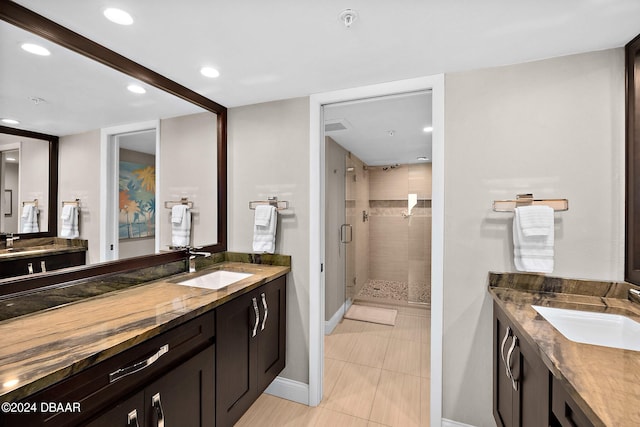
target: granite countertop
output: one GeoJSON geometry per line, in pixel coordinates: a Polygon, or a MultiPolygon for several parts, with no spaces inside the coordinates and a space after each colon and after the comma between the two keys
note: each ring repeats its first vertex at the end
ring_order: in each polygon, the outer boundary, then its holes
{"type": "Polygon", "coordinates": [[[534,348],[555,378],[561,381],[571,396],[595,425],[614,426],[640,426],[640,352],[579,343],[568,340],[533,309],[532,305],[620,314],[640,322],[640,305],[629,301],[626,294],[633,285],[625,283],[601,282],[554,278],[536,274],[490,273],[489,292],[508,317],[525,335],[519,338],[525,340],[534,348]]]}
{"type": "Polygon", "coordinates": [[[27,258],[46,253],[49,255],[87,251],[88,247],[88,241],[79,239],[64,239],[55,237],[53,238],[38,238],[21,240],[17,240],[12,248],[6,248],[4,243],[0,248],[0,262],[22,258],[27,258]]]}
{"type": "Polygon", "coordinates": [[[194,273],[183,273],[28,314],[0,321],[0,335],[2,342],[0,349],[0,400],[5,401],[17,401],[73,374],[208,311],[225,302],[290,272],[290,266],[284,266],[225,261],[194,273]],[[211,290],[180,285],[176,283],[220,269],[249,273],[254,275],[219,290],[211,290]]]}

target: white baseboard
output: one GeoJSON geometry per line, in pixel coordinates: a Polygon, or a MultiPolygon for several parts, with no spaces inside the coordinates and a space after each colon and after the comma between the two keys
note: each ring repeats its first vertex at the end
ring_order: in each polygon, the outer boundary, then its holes
{"type": "Polygon", "coordinates": [[[341,320],[344,314],[351,304],[351,300],[347,300],[334,314],[328,321],[325,321],[325,335],[330,335],[341,320]]]}
{"type": "Polygon", "coordinates": [[[443,418],[442,421],[441,426],[444,427],[474,427],[474,426],[467,424],[443,418]]]}
{"type": "Polygon", "coordinates": [[[306,405],[309,405],[309,385],[301,382],[281,377],[277,377],[268,387],[264,392],[272,395],[306,405]]]}

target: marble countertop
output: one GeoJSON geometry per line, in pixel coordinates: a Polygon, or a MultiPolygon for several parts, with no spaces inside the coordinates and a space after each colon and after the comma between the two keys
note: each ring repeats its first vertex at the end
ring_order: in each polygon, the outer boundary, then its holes
{"type": "Polygon", "coordinates": [[[640,323],[640,306],[623,297],[632,284],[570,280],[527,274],[521,276],[524,280],[518,285],[518,274],[495,274],[491,273],[489,292],[508,317],[525,335],[519,338],[525,340],[534,348],[554,376],[561,381],[571,396],[595,425],[614,426],[640,426],[640,352],[579,343],[568,340],[530,306],[535,305],[618,314],[622,314],[640,323]]]}
{"type": "Polygon", "coordinates": [[[225,261],[195,273],[184,273],[81,300],[25,315],[8,319],[0,322],[0,401],[17,401],[69,376],[208,311],[233,298],[288,273],[291,267],[284,266],[225,261]],[[180,285],[175,283],[220,269],[249,273],[253,275],[219,290],[211,290],[180,285]]]}
{"type": "Polygon", "coordinates": [[[55,237],[53,238],[38,238],[21,240],[17,240],[12,248],[6,248],[4,243],[0,248],[0,262],[10,260],[21,258],[28,258],[45,253],[49,255],[64,253],[80,252],[87,251],[88,245],[87,240],[75,239],[64,239],[55,237]]]}

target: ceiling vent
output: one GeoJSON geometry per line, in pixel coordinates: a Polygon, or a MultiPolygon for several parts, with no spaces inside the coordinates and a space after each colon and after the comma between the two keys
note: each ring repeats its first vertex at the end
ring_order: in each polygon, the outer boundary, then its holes
{"type": "Polygon", "coordinates": [[[351,127],[349,123],[344,119],[333,119],[329,120],[325,120],[325,132],[330,132],[343,131],[348,129],[351,127]]]}

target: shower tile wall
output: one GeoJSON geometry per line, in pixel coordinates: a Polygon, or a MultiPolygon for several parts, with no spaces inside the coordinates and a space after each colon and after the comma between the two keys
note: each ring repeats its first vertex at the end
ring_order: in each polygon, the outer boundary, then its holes
{"type": "Polygon", "coordinates": [[[404,165],[385,171],[379,168],[369,168],[370,222],[369,237],[369,280],[386,281],[408,283],[408,301],[429,303],[430,290],[431,230],[431,164],[419,164],[415,165],[404,165]],[[408,193],[418,193],[418,205],[413,209],[411,218],[404,218],[402,213],[407,211],[407,203],[408,193]]]}

